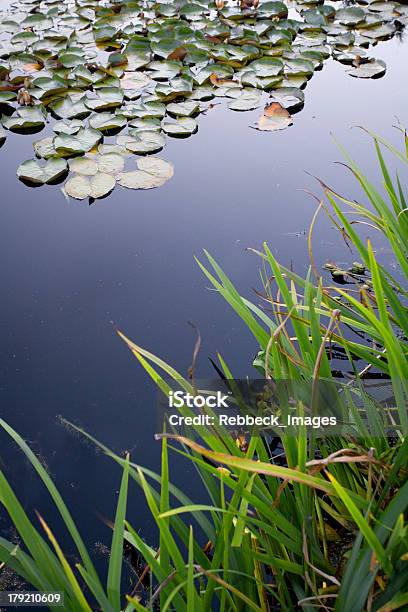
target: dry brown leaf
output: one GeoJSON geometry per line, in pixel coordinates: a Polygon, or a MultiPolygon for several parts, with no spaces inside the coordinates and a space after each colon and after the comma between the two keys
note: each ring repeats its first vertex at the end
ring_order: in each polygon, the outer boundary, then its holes
{"type": "Polygon", "coordinates": [[[222,10],[225,6],[225,0],[215,0],[215,3],[217,10],[222,10]]]}
{"type": "Polygon", "coordinates": [[[277,117],[290,117],[290,113],[279,103],[277,102],[273,102],[265,106],[264,113],[265,116],[270,117],[274,116],[277,117]]]}
{"type": "Polygon", "coordinates": [[[217,74],[213,73],[210,77],[210,81],[214,86],[219,87],[223,86],[224,85],[237,85],[236,81],[235,81],[231,79],[227,79],[219,77],[218,76],[217,74]]]}
{"type": "Polygon", "coordinates": [[[187,54],[187,50],[182,46],[178,46],[173,52],[168,55],[167,59],[170,60],[174,60],[183,61],[183,60],[187,54]]]}
{"type": "Polygon", "coordinates": [[[28,63],[24,65],[23,68],[25,72],[33,72],[41,70],[43,67],[44,66],[39,63],[28,63]]]}
{"type": "Polygon", "coordinates": [[[290,126],[293,122],[290,114],[279,102],[273,102],[265,106],[263,113],[256,124],[256,128],[262,131],[275,131],[283,129],[290,126]]]}

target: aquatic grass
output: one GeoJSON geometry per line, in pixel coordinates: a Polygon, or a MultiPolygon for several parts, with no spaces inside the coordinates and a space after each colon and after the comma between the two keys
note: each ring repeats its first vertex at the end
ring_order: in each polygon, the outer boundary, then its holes
{"type": "MultiPolygon", "coordinates": [[[[382,459],[362,454],[361,447],[355,446],[361,455],[342,455],[338,440],[336,453],[319,461],[307,457],[309,450],[302,435],[294,440],[300,461],[296,470],[273,464],[262,437],[253,436],[245,453],[234,444],[234,454],[219,454],[216,443],[205,446],[169,433],[162,436],[162,475],[158,477],[125,457],[118,456],[84,432],[70,425],[90,439],[121,466],[123,472],[113,537],[108,584],[115,585],[123,562],[121,548],[124,539],[135,547],[145,560],[150,587],[141,584],[118,605],[116,586],[105,594],[87,574],[82,565],[77,566],[79,576],[75,577],[51,534],[57,556],[45,555],[46,563],[35,564],[38,580],[14,560],[18,559],[29,569],[44,552],[45,541],[31,526],[27,527],[29,519],[11,510],[19,507],[17,499],[7,496],[8,484],[2,480],[2,502],[11,514],[13,522],[22,542],[15,551],[15,543],[1,544],[1,560],[11,567],[37,588],[63,591],[66,595],[66,609],[86,610],[93,603],[92,593],[104,610],[149,610],[155,601],[160,600],[161,609],[209,610],[216,606],[228,611],[244,605],[253,610],[268,610],[273,604],[289,612],[301,599],[304,609],[312,609],[312,602],[321,602],[329,595],[349,602],[349,588],[343,590],[341,577],[329,558],[327,547],[333,552],[340,544],[342,530],[361,536],[346,564],[344,572],[353,588],[366,593],[379,581],[386,581],[395,599],[405,570],[401,557],[406,546],[407,530],[403,517],[407,507],[406,463],[400,463],[407,444],[388,445],[382,459]],[[182,447],[169,447],[195,463],[204,483],[209,475],[215,485],[208,488],[209,504],[196,505],[169,482],[168,441],[174,441],[182,447]],[[124,520],[128,477],[140,486],[160,531],[160,548],[152,548],[138,535],[129,516],[124,520]],[[384,500],[380,499],[381,485],[386,480],[390,491],[384,500]],[[78,594],[79,583],[84,592],[84,600],[78,594]],[[38,554],[33,545],[41,546],[38,554]],[[310,522],[305,523],[305,516],[310,516],[310,522]],[[367,481],[371,484],[367,496],[367,481]],[[357,461],[360,469],[354,470],[357,461]]],[[[8,425],[6,430],[18,444],[19,437],[8,425]]],[[[151,367],[160,375],[153,357],[151,367]]],[[[336,610],[350,609],[340,604],[336,610]]]]}

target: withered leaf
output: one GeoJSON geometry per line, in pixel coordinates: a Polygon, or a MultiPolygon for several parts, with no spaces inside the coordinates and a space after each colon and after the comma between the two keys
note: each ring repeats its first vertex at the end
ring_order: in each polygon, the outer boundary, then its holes
{"type": "Polygon", "coordinates": [[[183,60],[187,54],[187,50],[182,46],[178,46],[174,51],[169,54],[167,58],[168,60],[172,60],[183,61],[183,60]]]}
{"type": "Polygon", "coordinates": [[[266,106],[263,113],[256,124],[256,129],[263,131],[275,131],[284,129],[290,126],[293,122],[290,114],[279,102],[272,102],[266,106]]]}

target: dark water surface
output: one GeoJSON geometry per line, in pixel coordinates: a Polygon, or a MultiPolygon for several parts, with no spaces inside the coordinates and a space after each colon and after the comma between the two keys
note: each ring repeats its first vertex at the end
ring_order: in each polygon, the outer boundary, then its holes
{"type": "MultiPolygon", "coordinates": [[[[307,85],[305,109],[294,117],[294,126],[277,134],[260,133],[248,127],[259,113],[233,113],[220,104],[199,119],[199,133],[186,140],[170,140],[160,156],[173,162],[176,174],[162,189],[134,192],[117,188],[112,196],[89,205],[85,202],[66,202],[58,187],[27,188],[14,177],[17,165],[32,156],[32,136],[10,136],[0,152],[1,174],[0,237],[1,290],[0,311],[0,390],[1,416],[20,432],[44,458],[89,542],[110,537],[98,515],[112,517],[120,474],[115,464],[81,443],[57,423],[58,414],[76,422],[117,451],[132,449],[132,460],[157,469],[161,447],[153,438],[155,429],[156,390],[115,332],[115,325],[141,345],[156,353],[185,373],[191,361],[194,336],[186,321],[192,320],[200,329],[203,340],[198,373],[201,378],[214,375],[207,358],[220,351],[237,377],[252,374],[251,361],[257,345],[227,304],[209,286],[192,257],[207,248],[246,296],[258,282],[258,259],[244,250],[249,246],[259,248],[266,240],[281,260],[303,273],[308,266],[306,235],[294,235],[307,229],[316,204],[301,188],[320,194],[319,187],[304,169],[325,179],[327,183],[354,198],[358,193],[353,179],[343,167],[331,163],[342,158],[331,136],[332,131],[374,179],[376,175],[373,147],[368,137],[352,125],[364,125],[399,145],[402,138],[392,126],[397,119],[408,125],[408,90],[406,86],[407,45],[395,39],[372,49],[372,55],[385,59],[389,68],[384,79],[366,81],[348,77],[342,65],[329,60],[307,85]]],[[[1,435],[1,453],[7,473],[26,507],[37,507],[52,522],[51,504],[23,459],[1,435]]],[[[320,220],[315,235],[316,261],[350,262],[350,257],[329,224],[320,220]]],[[[146,533],[150,527],[140,495],[132,499],[131,522],[146,533]]],[[[191,481],[193,470],[174,476],[180,482],[191,481]]]]}

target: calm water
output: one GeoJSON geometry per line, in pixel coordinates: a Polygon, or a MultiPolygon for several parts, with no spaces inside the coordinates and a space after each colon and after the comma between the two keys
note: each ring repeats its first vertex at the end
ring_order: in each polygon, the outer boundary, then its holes
{"type": "MultiPolygon", "coordinates": [[[[307,85],[305,110],[295,116],[294,126],[280,133],[266,134],[248,128],[258,113],[233,113],[220,104],[199,119],[199,133],[187,140],[171,140],[161,155],[175,164],[175,177],[162,188],[142,193],[116,189],[113,196],[90,205],[85,202],[66,201],[57,187],[27,188],[14,177],[20,162],[31,157],[31,136],[10,137],[0,152],[1,173],[0,240],[1,283],[0,320],[0,391],[1,415],[23,435],[44,458],[90,543],[110,536],[98,515],[112,517],[120,472],[112,462],[94,452],[58,425],[58,414],[74,421],[116,450],[131,449],[133,460],[154,468],[158,466],[160,446],[154,441],[156,393],[153,385],[115,333],[115,325],[140,344],[187,372],[195,339],[187,320],[199,326],[203,340],[198,376],[214,375],[208,360],[219,349],[237,377],[251,374],[251,358],[258,347],[228,306],[208,285],[192,257],[207,248],[242,291],[249,296],[258,284],[258,259],[244,250],[249,246],[259,248],[266,240],[280,259],[302,273],[307,267],[306,236],[293,235],[307,229],[316,204],[302,189],[319,192],[319,186],[304,171],[319,175],[343,193],[355,197],[358,192],[351,176],[333,161],[341,159],[330,132],[362,162],[367,172],[375,177],[374,153],[368,137],[352,125],[362,125],[377,131],[398,145],[401,139],[393,126],[397,119],[408,125],[408,91],[405,84],[408,45],[395,40],[374,47],[373,54],[386,60],[389,69],[383,79],[368,81],[349,78],[341,64],[328,61],[307,85]]],[[[7,472],[27,508],[37,507],[52,523],[51,504],[20,454],[14,452],[4,436],[0,436],[1,452],[7,472]]],[[[315,256],[320,263],[329,258],[339,263],[351,260],[332,228],[322,218],[315,234],[315,256]]],[[[150,525],[137,491],[132,501],[131,523],[148,533],[150,525]]]]}

